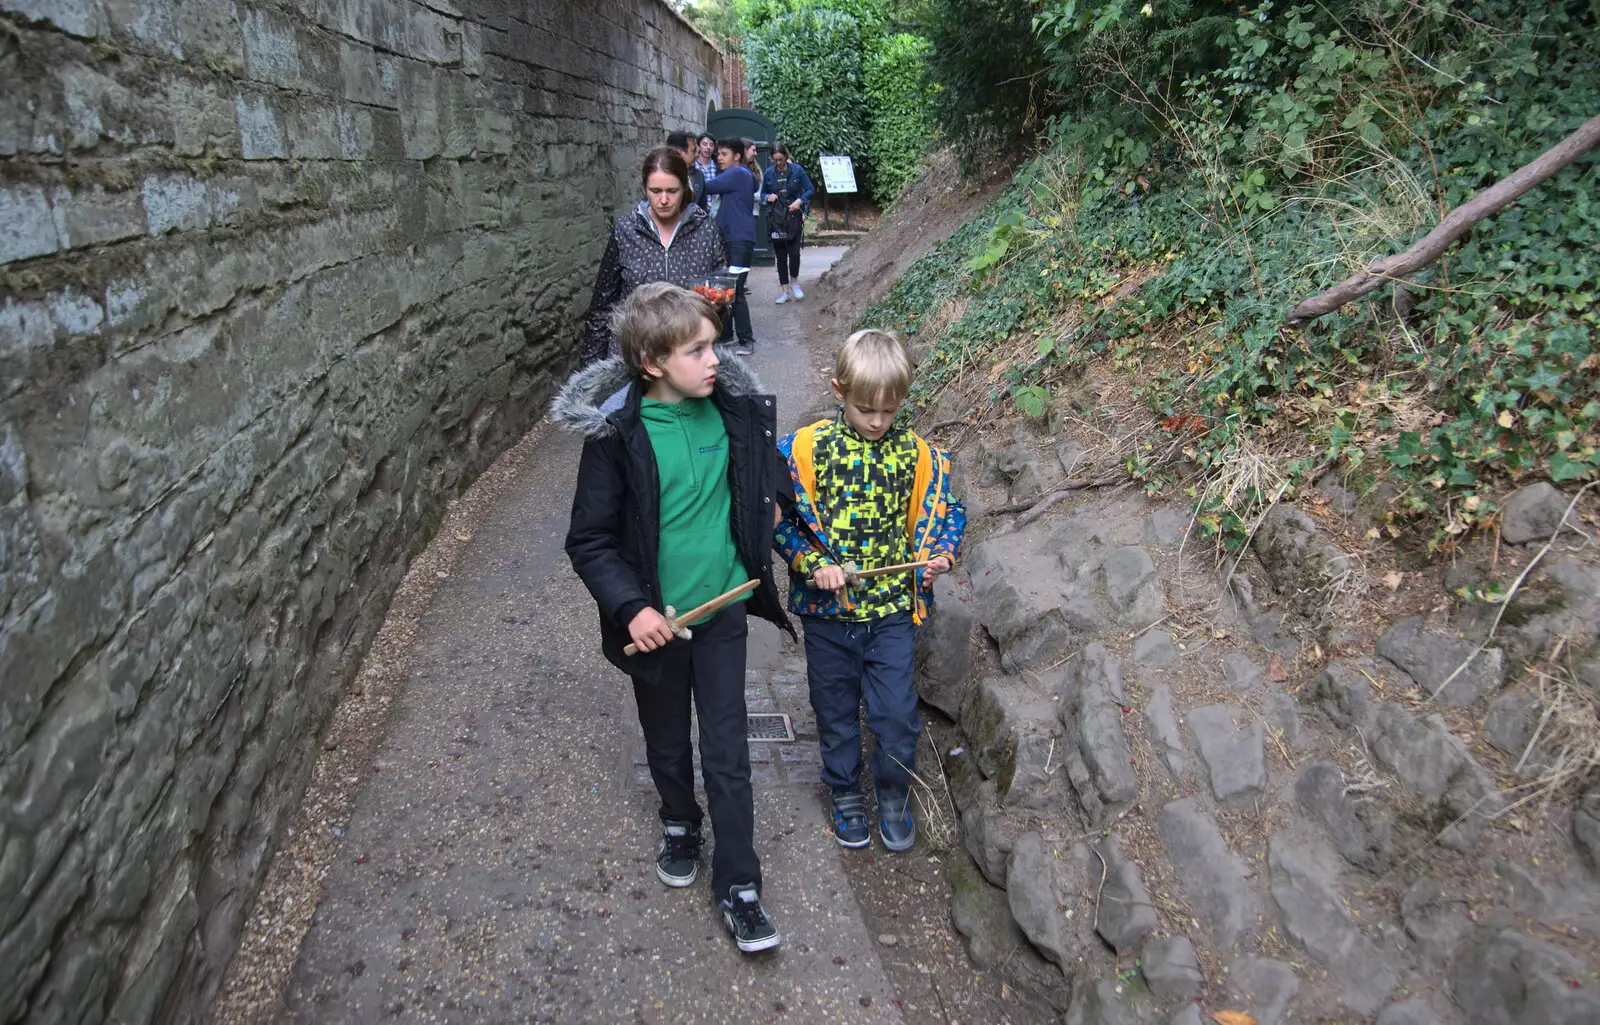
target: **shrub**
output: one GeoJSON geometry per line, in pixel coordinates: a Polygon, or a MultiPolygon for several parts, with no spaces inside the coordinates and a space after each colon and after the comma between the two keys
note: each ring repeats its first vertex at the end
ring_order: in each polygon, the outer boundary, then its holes
{"type": "Polygon", "coordinates": [[[870,116],[868,155],[873,172],[873,198],[883,206],[891,202],[914,176],[934,130],[931,108],[937,92],[926,80],[926,59],[931,47],[927,40],[909,33],[881,36],[866,54],[864,76],[870,116]]]}
{"type": "Polygon", "coordinates": [[[819,154],[827,153],[849,154],[856,158],[858,178],[870,174],[867,139],[867,102],[861,66],[862,53],[860,27],[855,17],[826,9],[806,8],[768,20],[746,38],[745,50],[753,105],[773,120],[794,158],[815,173],[819,154]]]}

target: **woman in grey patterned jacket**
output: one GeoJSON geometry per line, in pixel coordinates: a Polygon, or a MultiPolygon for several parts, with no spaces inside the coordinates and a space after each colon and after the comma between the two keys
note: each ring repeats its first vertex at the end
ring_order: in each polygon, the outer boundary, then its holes
{"type": "Polygon", "coordinates": [[[647,154],[640,176],[646,197],[633,209],[616,220],[598,272],[587,317],[583,359],[585,364],[619,352],[611,324],[611,312],[640,284],[663,280],[689,289],[708,275],[726,268],[728,259],[723,238],[708,214],[693,201],[687,163],[681,153],[669,147],[660,147],[647,154]]]}

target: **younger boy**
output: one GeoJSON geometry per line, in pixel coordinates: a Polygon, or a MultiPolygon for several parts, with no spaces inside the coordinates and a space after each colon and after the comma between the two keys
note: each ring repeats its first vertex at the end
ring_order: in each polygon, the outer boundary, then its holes
{"type": "Polygon", "coordinates": [[[694,793],[689,700],[698,712],[702,771],[715,837],[711,884],[726,924],[744,953],[777,947],[780,936],[760,905],[761,867],[753,845],[753,807],[745,699],[746,605],[742,601],[692,624],[692,638],[675,636],[664,609],[689,610],[754,578],[760,581],[748,609],[793,634],[772,579],[770,552],[778,499],[790,494],[770,441],[775,427],[774,399],[756,394],[755,378],[736,360],[723,362],[713,347],[721,327],[713,305],[691,292],[663,282],[642,285],[621,305],[614,324],[622,356],[592,364],[572,376],[552,406],[557,422],[585,436],[565,551],[598,605],[602,651],[631,680],[664,826],[655,869],[663,884],[683,888],[695,882],[703,815],[694,793]],[[608,414],[600,406],[624,387],[622,406],[608,414]],[[639,653],[623,653],[630,640],[639,653]]]}
{"type": "Polygon", "coordinates": [[[931,613],[933,578],[953,568],[965,527],[965,509],[950,493],[950,457],[908,429],[894,426],[894,419],[911,386],[912,370],[904,345],[891,333],[867,329],[851,335],[837,355],[832,390],[843,405],[837,418],[810,425],[781,440],[796,494],[792,509],[777,529],[777,546],[792,570],[790,609],[803,618],[811,702],[817,719],[825,782],[833,791],[833,831],[839,844],[853,849],[868,846],[870,833],[860,784],[862,744],[858,716],[863,694],[876,747],[873,759],[881,840],[890,851],[909,850],[917,837],[908,792],[921,726],[913,680],[913,629],[931,613]],[[863,570],[931,559],[924,569],[863,578],[849,583],[845,565],[863,570]]]}

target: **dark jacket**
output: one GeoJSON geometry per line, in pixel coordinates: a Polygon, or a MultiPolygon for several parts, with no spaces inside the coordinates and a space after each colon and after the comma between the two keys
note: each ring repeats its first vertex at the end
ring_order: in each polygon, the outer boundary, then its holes
{"type": "Polygon", "coordinates": [[[778,202],[784,209],[797,198],[802,204],[801,215],[808,215],[815,190],[813,183],[805,169],[798,163],[791,159],[785,172],[780,175],[775,165],[767,170],[762,186],[763,205],[770,207],[774,205],[766,202],[766,194],[775,194],[779,196],[778,202]]]}
{"type": "Polygon", "coordinates": [[[694,199],[694,203],[704,210],[708,210],[708,197],[705,191],[705,180],[702,173],[695,164],[690,164],[689,169],[689,186],[694,199]]]}
{"type": "MultiPolygon", "coordinates": [[[[652,680],[659,672],[658,653],[622,654],[630,638],[626,625],[645,607],[663,608],[659,578],[659,483],[654,452],[639,413],[642,392],[620,359],[608,359],[577,371],[561,389],[550,410],[557,425],[585,437],[565,547],[572,564],[598,605],[602,652],[611,663],[635,679],[652,680]],[[620,407],[608,414],[601,409],[606,399],[626,386],[628,392],[620,407]]],[[[793,493],[786,467],[775,446],[775,403],[772,396],[757,394],[760,384],[744,364],[730,355],[723,358],[712,400],[723,416],[729,439],[729,474],[733,497],[730,527],[740,561],[760,585],[749,600],[748,610],[794,635],[775,586],[772,568],[774,508],[791,506],[793,493]]]]}
{"type": "Polygon", "coordinates": [[[715,179],[705,183],[707,194],[723,196],[716,218],[716,224],[728,243],[754,243],[756,238],[755,212],[757,180],[749,170],[741,165],[736,165],[718,173],[715,179]]]}
{"type": "Polygon", "coordinates": [[[708,275],[726,267],[728,260],[723,238],[708,215],[697,205],[690,205],[683,214],[669,249],[663,246],[646,202],[641,201],[634,210],[616,220],[599,268],[587,316],[582,361],[586,364],[608,355],[616,355],[615,338],[610,319],[616,306],[641,284],[664,280],[688,289],[708,275]]]}

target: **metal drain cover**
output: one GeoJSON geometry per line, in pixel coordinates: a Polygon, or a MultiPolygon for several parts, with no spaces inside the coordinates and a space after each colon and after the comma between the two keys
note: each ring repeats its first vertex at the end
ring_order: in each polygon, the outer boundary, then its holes
{"type": "Polygon", "coordinates": [[[749,713],[747,717],[747,740],[754,741],[791,742],[795,740],[789,715],[781,713],[749,713]]]}

